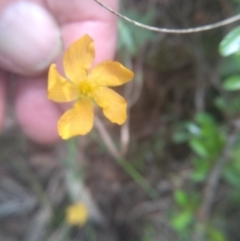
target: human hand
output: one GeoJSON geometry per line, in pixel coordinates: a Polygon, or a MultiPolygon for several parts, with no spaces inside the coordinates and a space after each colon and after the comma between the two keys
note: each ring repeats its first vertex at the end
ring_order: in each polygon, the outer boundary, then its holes
{"type": "MultiPolygon", "coordinates": [[[[8,89],[9,77],[9,73],[15,73],[14,100],[14,105],[17,118],[25,133],[32,139],[41,143],[53,143],[59,139],[57,131],[57,122],[62,113],[62,108],[54,103],[47,99],[47,70],[49,66],[71,43],[85,34],[89,34],[95,41],[96,54],[95,63],[108,59],[112,59],[115,51],[117,33],[116,18],[92,0],[73,0],[69,1],[61,0],[36,0],[28,1],[6,0],[1,0],[0,5],[0,130],[3,128],[6,108],[6,98],[8,89]]],[[[105,0],[106,3],[113,8],[117,8],[117,0],[105,0]]],[[[62,58],[58,57],[57,62],[62,62],[62,58]]]]}

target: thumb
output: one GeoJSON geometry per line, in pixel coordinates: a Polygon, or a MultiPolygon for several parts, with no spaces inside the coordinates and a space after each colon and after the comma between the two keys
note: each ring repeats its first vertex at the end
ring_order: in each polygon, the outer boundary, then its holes
{"type": "Polygon", "coordinates": [[[30,2],[20,1],[11,4],[0,10],[0,67],[19,74],[27,75],[31,75],[39,73],[45,70],[61,51],[62,45],[61,37],[59,28],[52,16],[43,8],[36,4],[30,2]]]}

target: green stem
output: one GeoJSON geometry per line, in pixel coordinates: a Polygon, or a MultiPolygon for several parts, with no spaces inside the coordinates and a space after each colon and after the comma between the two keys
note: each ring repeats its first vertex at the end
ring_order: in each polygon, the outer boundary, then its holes
{"type": "Polygon", "coordinates": [[[141,175],[134,167],[123,158],[117,158],[116,161],[128,174],[147,194],[153,199],[157,198],[158,196],[157,192],[153,189],[150,185],[141,175]]]}

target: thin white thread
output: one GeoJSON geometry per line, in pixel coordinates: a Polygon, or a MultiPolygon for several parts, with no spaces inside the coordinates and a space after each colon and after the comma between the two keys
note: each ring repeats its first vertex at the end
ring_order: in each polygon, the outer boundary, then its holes
{"type": "Polygon", "coordinates": [[[235,22],[240,20],[240,14],[239,14],[218,22],[216,23],[211,24],[198,27],[183,29],[177,29],[161,28],[155,27],[148,25],[143,24],[133,20],[125,16],[114,10],[100,1],[101,0],[93,0],[97,3],[110,12],[123,19],[128,22],[133,24],[144,29],[150,30],[151,31],[167,33],[178,34],[183,34],[200,32],[209,30],[221,27],[235,22]]]}

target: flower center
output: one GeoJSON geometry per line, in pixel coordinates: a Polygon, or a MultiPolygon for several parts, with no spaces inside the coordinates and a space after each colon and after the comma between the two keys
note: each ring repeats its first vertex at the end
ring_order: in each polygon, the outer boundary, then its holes
{"type": "Polygon", "coordinates": [[[91,97],[91,94],[93,90],[93,87],[89,81],[85,80],[83,82],[82,80],[79,86],[79,92],[80,96],[86,96],[91,97]]]}

